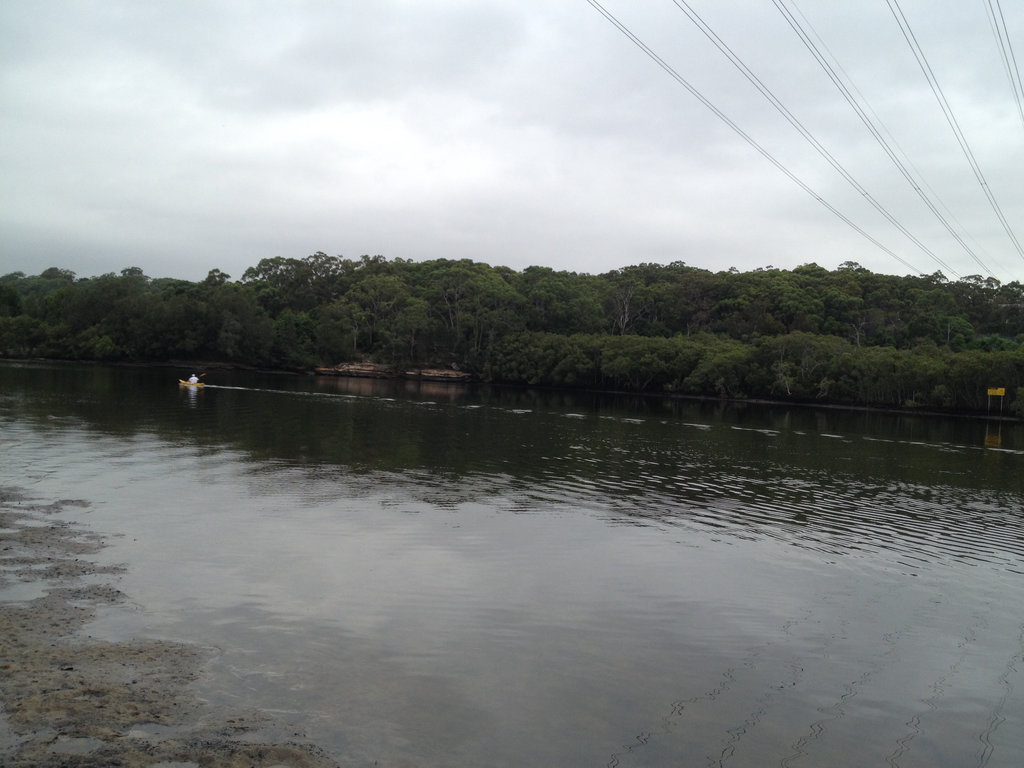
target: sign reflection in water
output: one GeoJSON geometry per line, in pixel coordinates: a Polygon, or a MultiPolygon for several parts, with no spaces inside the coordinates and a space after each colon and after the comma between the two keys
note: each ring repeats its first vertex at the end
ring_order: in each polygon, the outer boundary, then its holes
{"type": "Polygon", "coordinates": [[[103,557],[129,565],[120,584],[140,609],[112,612],[89,630],[95,635],[172,637],[223,649],[200,687],[210,701],[262,707],[285,733],[300,729],[346,764],[485,765],[1018,766],[1024,753],[1024,543],[1021,425],[1014,423],[558,393],[499,392],[440,384],[209,373],[203,393],[178,391],[173,372],[145,370],[0,364],[4,460],[0,480],[45,497],[87,499],[83,523],[114,535],[103,557]]]}

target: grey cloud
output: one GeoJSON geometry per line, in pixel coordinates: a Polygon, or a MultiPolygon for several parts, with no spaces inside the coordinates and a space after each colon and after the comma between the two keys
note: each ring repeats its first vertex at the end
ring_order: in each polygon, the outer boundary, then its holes
{"type": "MultiPolygon", "coordinates": [[[[84,275],[138,264],[149,274],[200,278],[213,266],[236,276],[266,255],[304,256],[316,250],[353,256],[368,252],[406,258],[463,257],[520,268],[533,264],[598,272],[632,263],[677,260],[709,268],[792,267],[812,260],[830,268],[850,259],[882,272],[906,271],[778,171],[584,2],[229,2],[13,2],[0,5],[0,30],[8,42],[0,52],[0,158],[6,182],[0,192],[0,273],[54,263],[84,275]]],[[[1024,261],[1008,244],[885,4],[804,2],[799,7],[899,146],[1001,279],[1021,279],[1024,261]]],[[[704,0],[690,4],[863,185],[962,275],[981,271],[923,206],[772,4],[704,0]]],[[[842,180],[720,54],[672,2],[603,4],[788,170],[922,272],[937,268],[842,180]]],[[[1010,222],[1024,221],[1021,185],[1024,135],[982,6],[904,0],[903,6],[1010,222]]],[[[1015,39],[1024,39],[1024,13],[1003,3],[1015,39]]]]}

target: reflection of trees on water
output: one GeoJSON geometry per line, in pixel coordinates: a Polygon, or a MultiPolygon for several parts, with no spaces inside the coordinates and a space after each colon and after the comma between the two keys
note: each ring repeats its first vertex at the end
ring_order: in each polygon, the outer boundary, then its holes
{"type": "Polygon", "coordinates": [[[1021,479],[1016,454],[1006,452],[1021,427],[1007,424],[1003,452],[987,451],[977,443],[983,422],[849,411],[829,411],[695,401],[520,390],[505,391],[435,382],[214,373],[203,392],[178,388],[173,370],[50,365],[0,368],[7,390],[26,389],[17,407],[52,428],[54,416],[73,417],[93,429],[120,436],[149,432],[175,443],[245,451],[255,459],[338,472],[412,475],[429,502],[450,506],[481,498],[506,497],[512,509],[579,507],[597,511],[618,522],[718,529],[735,536],[766,536],[824,551],[887,550],[908,568],[919,558],[955,557],[1008,563],[1024,554],[1020,508],[1021,479]]]}
{"type": "MultiPolygon", "coordinates": [[[[162,456],[168,443],[187,456],[229,452],[251,468],[257,490],[308,485],[324,497],[416,499],[434,508],[471,513],[476,500],[497,514],[585,515],[615,525],[656,528],[668,552],[694,542],[718,541],[731,551],[779,560],[805,594],[761,607],[752,596],[740,637],[719,631],[723,649],[691,648],[663,669],[668,692],[649,720],[622,726],[622,749],[608,749],[609,765],[668,764],[681,754],[706,756],[708,764],[784,764],[836,764],[816,758],[844,744],[878,701],[885,702],[884,730],[864,742],[883,761],[898,766],[950,726],[945,707],[969,694],[977,712],[955,725],[984,761],[1005,754],[1018,695],[1010,691],[1024,651],[1024,628],[992,595],[1019,583],[1024,555],[1019,454],[984,450],[977,438],[986,425],[908,417],[634,398],[626,399],[460,388],[408,388],[407,382],[322,382],[303,377],[221,376],[194,400],[175,386],[176,372],[53,366],[37,369],[0,367],[0,412],[55,435],[68,428],[122,440],[126,450],[150,437],[162,456]],[[908,664],[915,687],[893,693],[908,664]],[[820,577],[836,564],[851,579],[820,577]],[[761,751],[765,730],[774,738],[774,751],[761,751]]],[[[704,588],[699,570],[675,571],[704,588]]],[[[573,628],[565,641],[576,652],[579,632],[573,628]]],[[[1014,427],[1006,425],[1004,447],[1012,446],[1014,427]]]]}

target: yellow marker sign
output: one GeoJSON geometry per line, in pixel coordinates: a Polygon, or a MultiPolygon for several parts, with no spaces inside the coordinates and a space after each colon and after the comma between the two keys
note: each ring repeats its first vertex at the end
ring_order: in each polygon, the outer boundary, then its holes
{"type": "Polygon", "coordinates": [[[1005,388],[1002,387],[998,388],[988,388],[988,396],[1005,396],[1005,388]]]}

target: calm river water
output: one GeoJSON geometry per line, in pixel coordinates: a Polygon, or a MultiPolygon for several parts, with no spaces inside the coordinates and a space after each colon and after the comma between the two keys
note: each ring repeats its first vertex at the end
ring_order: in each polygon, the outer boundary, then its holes
{"type": "Polygon", "coordinates": [[[301,730],[344,765],[487,766],[1007,766],[1024,765],[1024,425],[963,419],[554,393],[503,392],[452,385],[209,372],[204,391],[181,391],[175,379],[188,371],[0,363],[0,485],[21,487],[37,499],[78,498],[91,504],[67,513],[94,531],[113,534],[102,558],[129,566],[117,585],[133,601],[100,616],[90,634],[178,639],[218,649],[198,690],[210,702],[261,707],[284,735],[301,730]]]}

